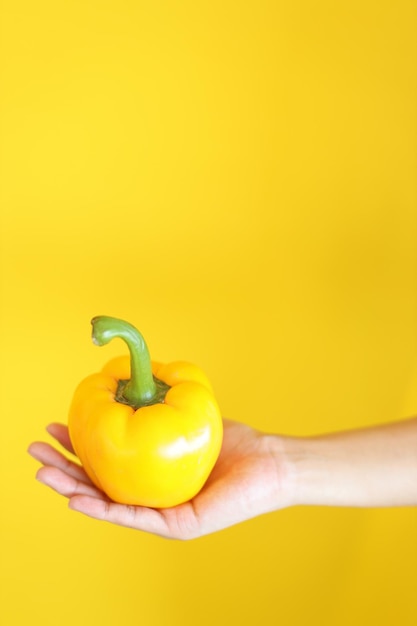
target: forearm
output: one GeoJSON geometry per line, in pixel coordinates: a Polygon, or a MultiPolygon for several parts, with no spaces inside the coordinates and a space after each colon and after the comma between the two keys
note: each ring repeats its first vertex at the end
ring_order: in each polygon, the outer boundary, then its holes
{"type": "Polygon", "coordinates": [[[417,505],[417,417],[393,424],[309,438],[284,438],[284,445],[293,504],[365,507],[375,507],[417,505]]]}

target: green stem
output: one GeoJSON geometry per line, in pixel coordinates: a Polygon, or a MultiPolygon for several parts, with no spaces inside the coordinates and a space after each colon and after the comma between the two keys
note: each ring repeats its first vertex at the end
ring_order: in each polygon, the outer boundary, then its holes
{"type": "Polygon", "coordinates": [[[123,400],[130,405],[137,407],[150,404],[158,392],[152,373],[151,362],[149,352],[147,346],[143,337],[137,329],[127,322],[116,318],[104,316],[99,316],[92,319],[91,323],[93,328],[92,333],[93,342],[97,345],[102,346],[108,343],[114,338],[121,338],[127,345],[130,353],[131,363],[131,378],[123,387],[123,400]]]}

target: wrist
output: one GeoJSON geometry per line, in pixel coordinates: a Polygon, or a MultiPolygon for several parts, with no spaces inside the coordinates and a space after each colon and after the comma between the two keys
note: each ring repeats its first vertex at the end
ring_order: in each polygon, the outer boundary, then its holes
{"type": "Polygon", "coordinates": [[[275,435],[266,435],[265,438],[269,453],[273,461],[274,483],[276,487],[275,508],[277,509],[304,504],[307,504],[309,475],[311,471],[308,465],[313,462],[309,459],[310,455],[306,445],[306,440],[294,437],[275,435]]]}
{"type": "Polygon", "coordinates": [[[331,492],[332,488],[331,469],[328,458],[315,438],[301,438],[284,436],[275,438],[274,446],[277,470],[280,476],[280,483],[281,495],[287,506],[329,504],[335,499],[331,492]]]}

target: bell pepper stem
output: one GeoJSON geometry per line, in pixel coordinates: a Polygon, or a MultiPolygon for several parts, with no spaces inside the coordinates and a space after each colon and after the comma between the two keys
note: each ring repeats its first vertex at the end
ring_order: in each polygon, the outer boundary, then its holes
{"type": "Polygon", "coordinates": [[[116,318],[105,316],[97,316],[92,319],[92,339],[95,344],[101,346],[108,344],[113,338],[120,338],[126,343],[130,353],[131,367],[131,377],[127,384],[123,387],[123,396],[126,401],[133,406],[140,406],[150,403],[156,394],[157,390],[153,377],[150,357],[148,348],[142,335],[136,328],[127,322],[116,318]]]}

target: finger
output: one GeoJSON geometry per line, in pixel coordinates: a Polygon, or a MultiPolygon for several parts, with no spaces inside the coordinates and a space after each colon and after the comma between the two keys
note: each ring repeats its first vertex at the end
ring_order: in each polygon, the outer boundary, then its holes
{"type": "Polygon", "coordinates": [[[172,538],[172,535],[162,513],[158,510],[144,507],[129,506],[116,503],[102,499],[80,495],[72,496],[69,502],[69,507],[73,510],[80,512],[92,518],[158,535],[167,538],[172,538]]]}
{"type": "Polygon", "coordinates": [[[43,442],[34,442],[29,447],[28,451],[31,456],[45,465],[55,467],[65,472],[70,476],[88,483],[89,480],[82,467],[76,463],[71,461],[54,448],[48,444],[43,442]]]}
{"type": "Polygon", "coordinates": [[[103,494],[96,488],[92,484],[88,484],[69,475],[60,469],[55,467],[44,466],[38,471],[36,477],[39,481],[48,486],[58,493],[69,498],[70,498],[76,495],[84,495],[96,497],[103,497],[103,494]]]}
{"type": "Polygon", "coordinates": [[[70,439],[68,431],[68,427],[63,424],[57,423],[53,423],[48,425],[46,429],[48,433],[52,436],[68,451],[73,454],[75,454],[75,452],[70,439]]]}

